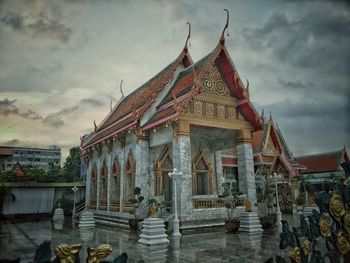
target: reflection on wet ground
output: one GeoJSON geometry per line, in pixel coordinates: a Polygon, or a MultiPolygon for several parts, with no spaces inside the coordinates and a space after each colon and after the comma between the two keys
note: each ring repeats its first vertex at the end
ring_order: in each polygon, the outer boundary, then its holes
{"type": "MultiPolygon", "coordinates": [[[[279,235],[277,229],[265,230],[261,236],[253,237],[241,234],[228,234],[223,231],[188,235],[184,235],[180,238],[169,237],[171,242],[169,246],[152,248],[142,247],[137,244],[137,233],[135,232],[97,225],[94,231],[81,232],[78,230],[73,230],[71,224],[68,220],[62,225],[53,224],[49,219],[36,222],[25,222],[19,223],[1,222],[0,239],[0,258],[8,258],[12,259],[20,256],[23,262],[28,262],[33,260],[35,248],[45,240],[51,240],[52,248],[63,243],[71,244],[80,243],[83,245],[82,250],[80,253],[81,260],[85,261],[87,247],[96,247],[101,244],[106,243],[110,243],[113,249],[112,254],[105,260],[112,260],[123,252],[127,253],[129,258],[128,262],[150,262],[154,263],[159,262],[208,262],[212,263],[221,262],[263,262],[273,255],[279,255],[287,259],[288,251],[279,250],[279,235]]],[[[290,217],[286,218],[295,226],[296,217],[290,217]]]]}

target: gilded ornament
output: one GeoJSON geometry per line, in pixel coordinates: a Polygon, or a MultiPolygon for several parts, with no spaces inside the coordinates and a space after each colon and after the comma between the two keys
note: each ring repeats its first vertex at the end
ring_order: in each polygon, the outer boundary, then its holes
{"type": "Polygon", "coordinates": [[[152,218],[156,218],[157,216],[157,208],[155,203],[153,202],[150,208],[151,212],[151,216],[152,218]]]}
{"type": "Polygon", "coordinates": [[[88,258],[87,262],[90,263],[98,263],[101,261],[99,260],[106,257],[112,252],[112,248],[111,245],[107,244],[103,244],[96,248],[88,248],[88,258]]]}
{"type": "Polygon", "coordinates": [[[81,244],[75,244],[71,246],[70,246],[66,244],[62,244],[58,246],[57,246],[54,251],[57,257],[59,257],[61,263],[74,263],[75,261],[76,254],[80,251],[81,247],[81,244]]]}
{"type": "Polygon", "coordinates": [[[221,105],[218,105],[217,110],[217,115],[219,119],[225,119],[225,106],[221,105]]]}
{"type": "Polygon", "coordinates": [[[232,120],[236,119],[236,115],[235,108],[233,107],[228,107],[228,117],[231,121],[232,120]]]}
{"type": "Polygon", "coordinates": [[[206,113],[207,117],[212,118],[214,117],[214,104],[210,103],[206,103],[206,113]]]}
{"type": "Polygon", "coordinates": [[[251,209],[252,204],[251,206],[251,201],[249,199],[245,199],[244,204],[245,208],[245,212],[252,212],[252,207],[251,209]]]}
{"type": "Polygon", "coordinates": [[[197,115],[202,115],[202,102],[197,100],[194,100],[194,114],[197,115]]]}
{"type": "Polygon", "coordinates": [[[344,255],[350,252],[350,243],[348,235],[344,232],[340,232],[337,236],[337,238],[336,245],[341,254],[344,255]]]}
{"type": "Polygon", "coordinates": [[[320,232],[323,237],[330,237],[331,235],[331,230],[332,222],[331,218],[327,216],[323,216],[320,220],[319,224],[320,226],[320,232]]]}
{"type": "Polygon", "coordinates": [[[304,240],[303,245],[303,250],[305,255],[308,255],[311,249],[311,242],[308,240],[304,240]]]}
{"type": "Polygon", "coordinates": [[[341,195],[338,193],[334,193],[330,200],[330,206],[329,211],[332,216],[338,221],[340,221],[341,217],[345,214],[345,210],[343,201],[341,195]]]}
{"type": "Polygon", "coordinates": [[[343,225],[347,232],[350,234],[350,212],[348,209],[345,214],[343,220],[344,218],[344,222],[343,225]]]}
{"type": "Polygon", "coordinates": [[[289,252],[289,258],[293,260],[298,263],[302,262],[301,261],[300,249],[299,247],[295,247],[294,249],[289,252]]]}
{"type": "Polygon", "coordinates": [[[202,75],[201,78],[203,79],[202,82],[204,91],[210,93],[215,93],[213,94],[224,96],[229,94],[228,88],[226,86],[222,79],[220,74],[217,70],[215,66],[211,66],[206,70],[204,70],[202,75]]]}

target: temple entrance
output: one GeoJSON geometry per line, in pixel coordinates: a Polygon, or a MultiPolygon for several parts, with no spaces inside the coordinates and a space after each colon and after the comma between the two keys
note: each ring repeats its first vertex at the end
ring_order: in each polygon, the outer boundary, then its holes
{"type": "Polygon", "coordinates": [[[173,170],[172,153],[169,146],[165,146],[162,151],[158,159],[156,160],[154,169],[156,185],[155,186],[155,192],[156,196],[160,196],[162,195],[164,199],[164,201],[168,202],[172,200],[172,179],[167,175],[173,170]]]}
{"type": "Polygon", "coordinates": [[[197,177],[197,195],[205,195],[209,193],[208,184],[208,175],[207,171],[198,171],[196,175],[197,177]]]}
{"type": "Polygon", "coordinates": [[[113,163],[112,172],[112,187],[111,201],[111,210],[118,211],[119,209],[120,203],[119,205],[120,199],[120,169],[118,157],[116,156],[113,163]]]}
{"type": "Polygon", "coordinates": [[[132,154],[131,151],[130,152],[127,159],[126,165],[125,184],[125,201],[126,203],[130,201],[129,200],[134,198],[135,178],[135,162],[132,154]]]}
{"type": "Polygon", "coordinates": [[[197,153],[192,163],[192,169],[193,195],[207,195],[212,194],[212,170],[209,162],[203,152],[202,148],[200,148],[197,153]]]}
{"type": "Polygon", "coordinates": [[[107,176],[107,167],[106,162],[104,159],[103,164],[101,170],[100,190],[100,209],[104,210],[107,209],[107,181],[108,183],[107,176]]]}

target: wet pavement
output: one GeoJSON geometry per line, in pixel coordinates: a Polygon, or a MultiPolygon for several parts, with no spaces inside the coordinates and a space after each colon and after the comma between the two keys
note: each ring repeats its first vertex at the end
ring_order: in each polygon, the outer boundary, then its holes
{"type": "MultiPolygon", "coordinates": [[[[95,230],[81,233],[79,230],[73,230],[72,225],[67,219],[63,226],[54,225],[50,220],[42,220],[35,222],[11,223],[8,221],[1,221],[0,240],[0,258],[4,258],[13,259],[19,256],[21,257],[21,262],[29,262],[33,260],[36,247],[45,240],[51,240],[51,249],[62,243],[72,244],[81,243],[83,246],[79,256],[84,263],[86,259],[86,251],[87,247],[96,247],[104,243],[108,243],[112,246],[113,250],[111,254],[106,260],[112,260],[117,256],[124,252],[128,253],[128,262],[150,262],[154,263],[159,262],[200,262],[204,263],[229,262],[265,262],[270,256],[277,255],[288,258],[288,250],[279,250],[279,236],[277,228],[266,230],[265,229],[261,237],[252,237],[241,234],[227,234],[224,230],[215,232],[184,235],[179,238],[168,237],[171,242],[169,246],[157,247],[153,249],[140,247],[137,243],[138,236],[136,232],[124,230],[98,225],[95,230]]],[[[284,218],[294,224],[298,217],[290,217],[284,218]]]]}

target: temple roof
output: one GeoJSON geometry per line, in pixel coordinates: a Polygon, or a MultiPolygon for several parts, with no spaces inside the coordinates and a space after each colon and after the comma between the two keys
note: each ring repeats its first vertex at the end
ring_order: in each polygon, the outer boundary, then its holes
{"type": "Polygon", "coordinates": [[[186,45],[185,47],[178,57],[171,63],[147,82],[130,94],[124,98],[116,105],[112,111],[83,143],[83,148],[91,146],[104,140],[108,137],[112,136],[136,126],[137,123],[146,111],[155,101],[158,95],[163,89],[166,84],[172,80],[174,72],[179,65],[183,64],[184,67],[188,67],[193,62],[189,54],[186,45]]]}
{"type": "Polygon", "coordinates": [[[345,161],[349,161],[349,158],[345,148],[341,149],[343,150],[338,151],[309,155],[297,157],[295,159],[296,161],[306,167],[306,170],[302,171],[303,174],[312,173],[329,172],[333,172],[338,171],[341,169],[340,164],[345,161]]]}

